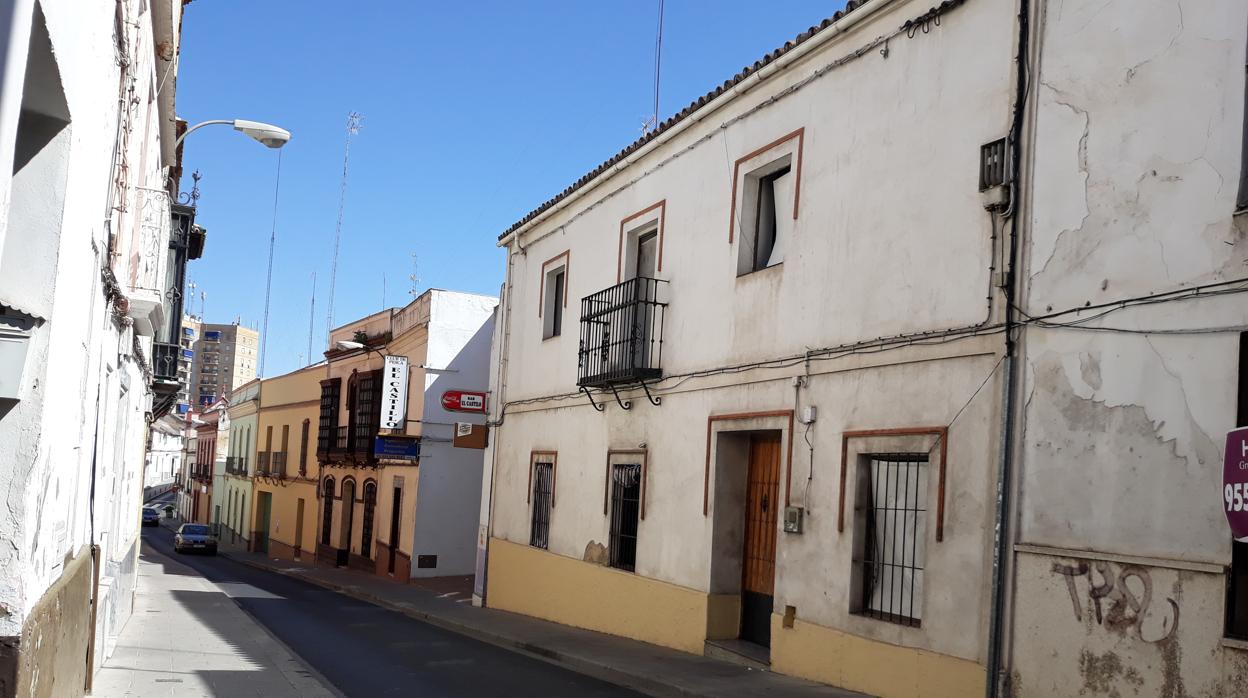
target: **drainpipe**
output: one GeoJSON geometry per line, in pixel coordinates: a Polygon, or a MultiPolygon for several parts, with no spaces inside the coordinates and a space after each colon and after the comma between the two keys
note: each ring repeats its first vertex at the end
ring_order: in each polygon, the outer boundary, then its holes
{"type": "MultiPolygon", "coordinates": [[[[488,425],[496,429],[500,428],[505,420],[505,407],[506,369],[508,365],[507,350],[509,346],[512,286],[514,254],[509,245],[507,252],[507,265],[500,306],[502,311],[499,315],[502,325],[498,349],[499,353],[497,364],[498,392],[494,404],[499,407],[498,421],[487,421],[488,425]]],[[[493,530],[493,504],[496,485],[495,477],[500,431],[491,441],[490,485],[487,500],[485,549],[482,573],[482,583],[480,599],[481,606],[485,607],[488,594],[488,561],[493,530]]]]}
{"type": "Polygon", "coordinates": [[[1008,695],[1008,670],[1002,660],[1007,628],[1006,607],[1006,572],[1011,554],[1013,530],[1010,526],[1016,425],[1015,418],[1019,377],[1016,334],[1018,327],[1015,311],[1016,283],[1014,272],[1017,265],[1019,222],[1019,204],[1022,194],[1021,181],[1022,133],[1028,87],[1028,71],[1030,28],[1030,0],[1019,0],[1018,29],[1018,44],[1016,60],[1016,94],[1013,109],[1010,141],[1011,151],[1011,202],[1005,214],[1011,224],[1008,261],[1010,266],[1005,286],[1005,355],[1003,362],[1005,377],[1002,399],[1002,433],[997,475],[990,627],[986,689],[986,697],[991,698],[1008,695]]]}

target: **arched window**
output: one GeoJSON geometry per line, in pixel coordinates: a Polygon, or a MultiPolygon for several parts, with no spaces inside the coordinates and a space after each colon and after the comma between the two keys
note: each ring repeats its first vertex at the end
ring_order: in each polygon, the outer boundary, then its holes
{"type": "Polygon", "coordinates": [[[361,555],[365,558],[371,558],[375,507],[377,494],[377,486],[375,481],[370,480],[365,483],[364,490],[364,506],[362,528],[361,555]]]}
{"type": "Polygon", "coordinates": [[[323,545],[330,545],[333,513],[333,504],[335,489],[335,483],[333,478],[329,477],[324,481],[323,492],[323,516],[321,541],[323,545]]]}

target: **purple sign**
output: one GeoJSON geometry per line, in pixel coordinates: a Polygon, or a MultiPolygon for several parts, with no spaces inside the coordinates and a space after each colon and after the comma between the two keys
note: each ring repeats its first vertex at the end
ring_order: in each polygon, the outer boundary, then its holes
{"type": "Polygon", "coordinates": [[[1234,538],[1239,539],[1248,538],[1248,427],[1243,427],[1227,432],[1224,462],[1223,487],[1224,510],[1234,538]]]}

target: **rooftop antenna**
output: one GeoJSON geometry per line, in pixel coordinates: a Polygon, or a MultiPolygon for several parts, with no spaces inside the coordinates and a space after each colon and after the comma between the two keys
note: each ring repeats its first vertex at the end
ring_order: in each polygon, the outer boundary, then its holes
{"type": "Polygon", "coordinates": [[[664,18],[664,0],[659,0],[658,7],[658,16],[656,38],[654,73],[653,104],[653,112],[643,125],[643,134],[657,129],[659,124],[661,59],[662,37],[664,18]]]}
{"type": "Polygon", "coordinates": [[[418,275],[418,258],[415,252],[411,253],[412,263],[412,274],[408,277],[411,284],[411,288],[409,292],[413,299],[418,296],[418,284],[419,280],[418,275]]]}
{"type": "Polygon", "coordinates": [[[344,159],[338,212],[331,269],[327,317],[327,342],[329,333],[333,326],[334,296],[343,215],[348,176],[349,153],[352,136],[358,133],[361,126],[363,116],[359,113],[352,111],[348,116],[346,127],[347,132],[344,150],[344,159]]]}
{"type": "Polygon", "coordinates": [[[280,189],[280,179],[282,155],[282,149],[277,150],[277,169],[275,181],[271,235],[266,280],[266,290],[262,331],[259,339],[261,346],[259,376],[266,376],[265,372],[268,338],[268,325],[270,306],[272,272],[276,238],[276,226],[278,206],[278,196],[280,189]]]}
{"type": "Polygon", "coordinates": [[[311,363],[313,336],[315,320],[315,306],[316,284],[316,273],[314,270],[311,275],[312,279],[312,288],[308,340],[308,352],[307,354],[309,363],[311,363]]]}
{"type": "Polygon", "coordinates": [[[190,300],[185,311],[188,316],[193,319],[194,317],[193,303],[195,296],[195,292],[197,288],[197,284],[193,280],[188,282],[189,291],[187,296],[190,300]]]}

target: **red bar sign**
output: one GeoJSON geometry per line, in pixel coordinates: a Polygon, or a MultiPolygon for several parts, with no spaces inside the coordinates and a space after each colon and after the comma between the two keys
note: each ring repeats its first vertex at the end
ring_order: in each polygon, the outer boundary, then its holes
{"type": "Polygon", "coordinates": [[[486,393],[451,390],[447,390],[442,395],[441,401],[444,409],[451,411],[485,413],[486,393]]]}

